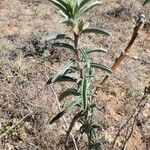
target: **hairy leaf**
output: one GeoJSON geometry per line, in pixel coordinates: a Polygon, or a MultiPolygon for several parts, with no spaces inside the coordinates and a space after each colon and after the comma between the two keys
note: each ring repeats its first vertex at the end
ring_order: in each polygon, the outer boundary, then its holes
{"type": "Polygon", "coordinates": [[[102,64],[95,63],[91,63],[91,67],[100,69],[108,72],[108,73],[112,73],[112,70],[108,67],[102,64]]]}
{"type": "Polygon", "coordinates": [[[67,25],[68,26],[74,27],[74,20],[69,18],[65,18],[67,19],[63,19],[61,23],[63,23],[67,25]]]}
{"type": "Polygon", "coordinates": [[[68,6],[68,11],[70,12],[72,20],[74,16],[74,14],[75,2],[71,0],[72,1],[69,1],[67,2],[68,6]]]}
{"type": "Polygon", "coordinates": [[[74,16],[74,18],[77,13],[79,9],[78,1],[76,4],[73,12],[74,16]]]}
{"type": "Polygon", "coordinates": [[[87,110],[88,104],[88,94],[87,96],[88,92],[88,80],[89,79],[85,78],[82,80],[81,87],[81,95],[82,101],[83,111],[85,112],[87,110]]]}
{"type": "Polygon", "coordinates": [[[68,96],[74,95],[75,96],[80,96],[81,95],[78,91],[77,89],[68,89],[64,91],[60,94],[59,99],[60,101],[67,97],[68,96]]]}
{"type": "Polygon", "coordinates": [[[78,103],[78,99],[74,99],[76,100],[71,101],[67,106],[64,111],[67,112],[74,108],[77,104],[78,103]]]}
{"type": "Polygon", "coordinates": [[[61,118],[64,114],[68,112],[76,106],[78,102],[77,98],[76,100],[71,101],[64,110],[58,113],[50,122],[50,124],[54,123],[56,121],[61,118]]]}
{"type": "Polygon", "coordinates": [[[51,81],[54,82],[55,82],[55,81],[59,76],[63,76],[65,73],[67,69],[69,69],[72,64],[74,64],[75,60],[71,59],[62,70],[61,70],[55,75],[54,76],[51,81]]]}
{"type": "Polygon", "coordinates": [[[65,8],[66,11],[64,11],[59,7],[55,4],[68,18],[72,18],[73,17],[72,14],[72,8],[69,2],[65,2],[64,0],[54,0],[58,2],[56,3],[58,3],[65,8]]]}
{"type": "Polygon", "coordinates": [[[65,76],[59,76],[56,80],[52,82],[53,77],[50,78],[46,83],[47,85],[55,82],[77,82],[77,79],[71,78],[73,77],[65,76]]]}
{"type": "Polygon", "coordinates": [[[66,39],[72,41],[73,41],[71,37],[70,37],[66,34],[56,34],[58,35],[53,35],[55,36],[48,37],[46,41],[49,42],[56,40],[62,40],[66,39]]]}
{"type": "Polygon", "coordinates": [[[51,125],[53,123],[62,117],[65,113],[65,111],[61,111],[63,112],[59,112],[50,122],[51,125]]]}
{"type": "Polygon", "coordinates": [[[75,50],[73,46],[69,44],[65,43],[55,42],[57,43],[53,43],[52,46],[60,47],[69,49],[75,52],[75,50]]]}
{"type": "Polygon", "coordinates": [[[98,1],[94,1],[96,2],[93,2],[82,7],[80,11],[79,12],[78,16],[80,16],[92,9],[94,6],[101,4],[102,3],[98,1]]]}
{"type": "Polygon", "coordinates": [[[143,4],[143,6],[148,3],[150,2],[150,0],[145,0],[143,4]]]}
{"type": "Polygon", "coordinates": [[[101,129],[101,126],[94,124],[93,123],[92,128],[96,128],[101,129]]]}
{"type": "Polygon", "coordinates": [[[75,67],[70,66],[72,67],[68,68],[64,74],[66,75],[67,74],[74,73],[79,70],[77,69],[79,68],[75,67]]]}
{"type": "Polygon", "coordinates": [[[81,34],[90,33],[95,33],[104,35],[109,36],[110,36],[110,33],[107,31],[103,29],[99,28],[88,28],[84,29],[81,33],[81,34]]]}
{"type": "Polygon", "coordinates": [[[89,49],[85,49],[86,53],[88,54],[96,52],[105,52],[106,54],[107,50],[106,49],[100,48],[87,48],[89,49]]]}
{"type": "Polygon", "coordinates": [[[60,9],[60,10],[68,16],[68,12],[64,5],[57,0],[48,0],[60,9]]]}
{"type": "Polygon", "coordinates": [[[87,2],[91,1],[89,0],[79,0],[81,1],[79,7],[80,8],[86,4],[87,4],[87,2]]]}
{"type": "Polygon", "coordinates": [[[86,64],[87,68],[90,69],[90,62],[86,53],[84,50],[85,49],[80,49],[81,52],[86,64]]]}

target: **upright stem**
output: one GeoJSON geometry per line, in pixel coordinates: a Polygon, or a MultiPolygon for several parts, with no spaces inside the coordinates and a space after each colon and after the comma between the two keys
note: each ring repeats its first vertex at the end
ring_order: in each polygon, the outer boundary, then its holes
{"type": "Polygon", "coordinates": [[[78,49],[79,37],[75,32],[74,35],[74,46],[76,53],[77,60],[79,60],[79,54],[78,49]]]}
{"type": "Polygon", "coordinates": [[[80,72],[80,78],[83,78],[83,70],[82,70],[79,60],[80,62],[80,57],[78,48],[79,38],[79,34],[78,36],[75,32],[74,35],[74,47],[76,52],[76,56],[78,61],[78,68],[80,72]]]}
{"type": "MultiPolygon", "coordinates": [[[[80,54],[78,49],[79,37],[80,36],[75,33],[74,34],[74,47],[76,52],[76,56],[78,61],[78,68],[80,72],[80,78],[82,79],[84,76],[83,72],[83,68],[81,67],[80,60],[80,54]]],[[[89,146],[91,144],[91,140],[90,135],[91,137],[90,132],[89,125],[88,114],[88,110],[85,112],[84,112],[83,116],[84,114],[85,124],[86,128],[85,126],[87,135],[89,146]]]]}

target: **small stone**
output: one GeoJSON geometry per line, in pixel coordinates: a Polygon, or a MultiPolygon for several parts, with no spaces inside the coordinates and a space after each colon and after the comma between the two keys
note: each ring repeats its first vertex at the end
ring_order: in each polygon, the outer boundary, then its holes
{"type": "Polygon", "coordinates": [[[138,59],[138,56],[136,56],[132,57],[136,60],[138,59]]]}

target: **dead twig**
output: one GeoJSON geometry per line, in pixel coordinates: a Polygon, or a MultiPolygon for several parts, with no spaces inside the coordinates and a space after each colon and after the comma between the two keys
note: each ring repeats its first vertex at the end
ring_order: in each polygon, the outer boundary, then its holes
{"type": "MultiPolygon", "coordinates": [[[[59,110],[59,111],[63,111],[61,109],[61,105],[58,99],[58,97],[52,85],[50,85],[50,87],[54,96],[55,96],[55,101],[56,99],[57,106],[59,110]]],[[[73,135],[71,134],[72,139],[75,147],[75,150],[78,150],[77,144],[73,135]]],[[[69,128],[69,126],[66,120],[65,116],[62,117],[65,125],[65,128],[69,128]]],[[[46,62],[45,65],[45,74],[47,72],[46,69],[46,62]]],[[[48,75],[46,74],[47,79],[48,79],[48,75]]]]}
{"type": "Polygon", "coordinates": [[[84,114],[80,113],[78,113],[72,120],[72,122],[71,122],[68,130],[67,130],[65,142],[65,149],[67,149],[67,144],[69,136],[76,121],[82,116],[84,116],[84,114]]]}
{"type": "MultiPolygon", "coordinates": [[[[116,59],[113,65],[112,66],[111,70],[112,68],[112,72],[113,71],[119,66],[122,61],[126,58],[127,54],[127,52],[128,54],[131,47],[135,41],[138,35],[138,32],[141,26],[144,22],[145,16],[142,14],[137,21],[135,26],[134,29],[131,39],[126,47],[123,52],[121,52],[120,56],[117,58],[116,59]]],[[[109,78],[108,74],[103,80],[101,83],[101,87],[102,86],[106,83],[109,78]]],[[[100,87],[97,87],[96,91],[98,91],[100,87]]]]}
{"type": "Polygon", "coordinates": [[[134,114],[128,118],[126,122],[120,127],[111,145],[110,150],[113,150],[114,149],[118,139],[123,132],[125,131],[124,139],[121,150],[124,150],[127,143],[132,135],[134,127],[135,124],[138,119],[139,116],[141,112],[142,112],[146,105],[148,100],[148,96],[150,93],[150,85],[149,87],[145,87],[144,94],[142,98],[137,105],[136,109],[134,114]]]}
{"type": "MultiPolygon", "coordinates": [[[[61,106],[58,99],[57,95],[54,90],[52,85],[50,85],[52,91],[55,96],[55,98],[59,111],[61,111],[61,106]]],[[[71,136],[75,147],[75,150],[79,150],[78,149],[74,136],[70,133],[71,136]]],[[[63,116],[63,120],[65,124],[66,128],[69,128],[69,126],[66,120],[65,116],[63,116]]],[[[66,145],[66,144],[65,143],[65,145],[66,145]]]]}

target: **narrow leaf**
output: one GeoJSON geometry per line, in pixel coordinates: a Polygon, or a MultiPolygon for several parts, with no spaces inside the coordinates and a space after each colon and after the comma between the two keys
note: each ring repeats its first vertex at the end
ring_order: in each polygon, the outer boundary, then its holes
{"type": "Polygon", "coordinates": [[[81,33],[81,34],[90,33],[95,33],[104,35],[109,36],[110,36],[110,33],[107,31],[103,29],[99,28],[88,28],[84,29],[81,33]]]}
{"type": "Polygon", "coordinates": [[[58,43],[53,43],[52,46],[65,48],[75,51],[74,47],[71,45],[70,44],[57,42],[58,43]]]}
{"type": "Polygon", "coordinates": [[[65,19],[64,19],[60,22],[66,24],[68,26],[74,27],[74,21],[72,19],[69,18],[65,19]]]}
{"type": "Polygon", "coordinates": [[[81,87],[81,95],[82,101],[83,109],[84,113],[87,109],[88,105],[88,95],[87,97],[88,91],[88,80],[89,79],[85,78],[82,80],[81,87]]]}
{"type": "Polygon", "coordinates": [[[150,2],[150,0],[144,0],[143,6],[148,3],[150,2]]]}
{"type": "Polygon", "coordinates": [[[50,122],[50,124],[54,123],[56,121],[61,118],[64,114],[68,112],[76,106],[78,102],[77,98],[76,100],[71,101],[64,110],[57,114],[50,122]]]}
{"type": "Polygon", "coordinates": [[[52,82],[56,82],[55,81],[59,76],[63,76],[68,68],[70,68],[71,65],[74,64],[75,60],[71,59],[61,71],[59,72],[52,78],[52,82]]]}
{"type": "Polygon", "coordinates": [[[62,117],[65,113],[65,111],[63,111],[59,113],[50,121],[50,124],[52,124],[62,117]]]}
{"type": "Polygon", "coordinates": [[[94,124],[93,123],[92,128],[96,128],[100,129],[102,128],[98,125],[94,124]]]}
{"type": "MultiPolygon", "coordinates": [[[[53,83],[56,82],[77,82],[77,79],[71,78],[73,77],[65,76],[59,76],[53,83]]],[[[53,77],[49,79],[46,83],[47,85],[52,83],[52,78],[53,80],[53,77]]]]}
{"type": "Polygon", "coordinates": [[[67,15],[68,15],[68,12],[64,6],[60,3],[58,2],[60,1],[54,0],[49,0],[49,1],[59,8],[59,9],[67,15]]]}
{"type": "Polygon", "coordinates": [[[76,100],[71,101],[67,106],[64,111],[67,112],[68,112],[76,106],[78,102],[78,99],[74,99],[76,100]]]}
{"type": "Polygon", "coordinates": [[[77,91],[79,90],[73,89],[68,89],[64,91],[60,94],[59,99],[60,101],[67,97],[72,95],[76,96],[80,96],[81,94],[77,91]]]}
{"type": "Polygon", "coordinates": [[[84,50],[85,49],[80,49],[81,52],[86,64],[87,68],[90,69],[90,62],[86,53],[84,50]]]}
{"type": "Polygon", "coordinates": [[[108,67],[102,64],[95,63],[91,63],[91,67],[100,69],[108,72],[108,73],[112,73],[112,70],[108,67]]]}
{"type": "Polygon", "coordinates": [[[93,2],[82,7],[83,8],[79,11],[79,15],[77,16],[80,16],[92,9],[94,6],[101,4],[102,3],[98,1],[94,1],[96,2],[93,2]]]}
{"type": "Polygon", "coordinates": [[[64,0],[55,0],[59,3],[63,6],[63,7],[67,9],[68,5],[67,4],[64,0]]]}
{"type": "Polygon", "coordinates": [[[70,37],[66,34],[58,34],[47,38],[46,41],[49,42],[56,40],[62,40],[66,39],[72,41],[73,41],[71,37],[70,37]]]}
{"type": "Polygon", "coordinates": [[[73,18],[73,12],[74,6],[73,5],[73,1],[68,1],[67,4],[67,8],[70,15],[69,19],[70,18],[73,18]]]}
{"type": "Polygon", "coordinates": [[[75,67],[70,66],[72,67],[68,68],[64,74],[67,75],[65,74],[75,73],[78,69],[75,67]]]}
{"type": "Polygon", "coordinates": [[[79,7],[80,8],[86,4],[86,3],[90,1],[91,0],[81,0],[79,7]]]}
{"type": "Polygon", "coordinates": [[[73,13],[74,15],[74,17],[77,13],[79,9],[78,2],[77,2],[73,13]]]}
{"type": "Polygon", "coordinates": [[[106,49],[100,48],[87,48],[89,49],[85,49],[86,53],[88,54],[96,52],[105,52],[106,54],[107,50],[106,49]]]}

